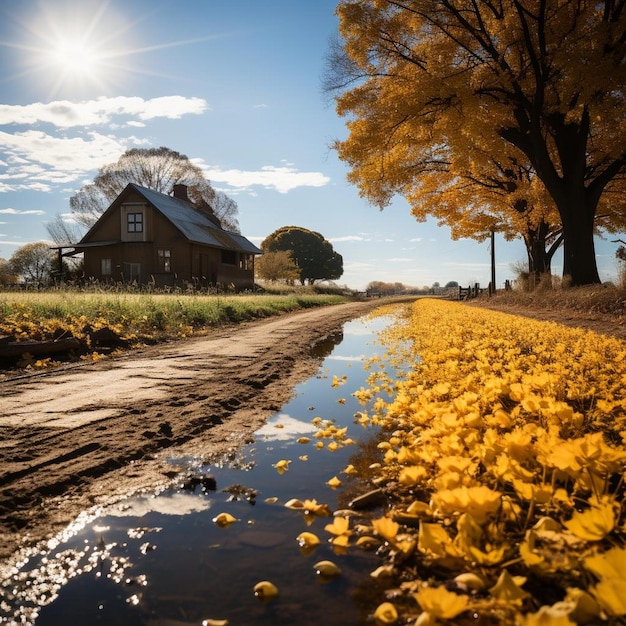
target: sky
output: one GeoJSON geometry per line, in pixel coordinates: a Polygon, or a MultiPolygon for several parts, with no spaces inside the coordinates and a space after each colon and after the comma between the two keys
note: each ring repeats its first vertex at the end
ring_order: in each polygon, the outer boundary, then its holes
{"type": "MultiPolygon", "coordinates": [[[[69,200],[83,185],[92,181],[100,166],[115,162],[128,148],[166,147],[184,154],[200,166],[213,186],[238,202],[240,231],[257,245],[275,229],[292,224],[321,233],[343,257],[344,274],[336,283],[363,290],[371,281],[396,282],[418,287],[452,281],[486,286],[490,279],[490,243],[451,239],[448,229],[433,222],[417,223],[404,199],[398,198],[382,211],[366,202],[346,179],[348,169],[332,149],[333,141],[347,137],[345,120],[337,116],[332,99],[323,93],[322,82],[329,42],[338,29],[334,0],[0,0],[0,258],[9,259],[17,248],[32,241],[50,241],[45,225],[59,215],[71,220],[69,200]]],[[[526,261],[522,241],[506,242],[496,235],[496,286],[516,277],[512,266],[526,261]]],[[[615,244],[610,237],[596,242],[600,279],[616,280],[615,244]]],[[[563,258],[556,254],[552,272],[560,274],[563,258]]]]}

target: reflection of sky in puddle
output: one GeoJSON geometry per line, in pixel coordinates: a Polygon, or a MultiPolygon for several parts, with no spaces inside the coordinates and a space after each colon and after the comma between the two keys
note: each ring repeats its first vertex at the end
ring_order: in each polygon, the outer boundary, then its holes
{"type": "Polygon", "coordinates": [[[374,331],[389,324],[389,318],[355,320],[345,324],[340,345],[334,340],[324,348],[326,357],[317,375],[296,387],[293,399],[256,432],[254,443],[225,458],[206,463],[199,459],[175,459],[172,464],[195,477],[159,494],[131,498],[104,510],[86,512],[43,550],[18,564],[12,576],[2,583],[0,613],[5,622],[42,625],[93,624],[182,626],[208,619],[228,619],[230,624],[310,624],[324,622],[326,626],[366,623],[368,613],[382,600],[368,574],[378,564],[375,554],[352,548],[345,554],[335,554],[326,541],[330,536],[324,529],[330,518],[317,518],[309,525],[302,514],[282,506],[291,498],[314,499],[336,510],[345,508],[358,481],[342,472],[360,450],[358,446],[344,446],[333,452],[317,449],[313,419],[318,416],[348,430],[348,436],[359,442],[366,442],[373,434],[354,423],[353,415],[362,408],[350,394],[366,383],[367,374],[360,365],[363,358],[383,350],[374,346],[374,331]],[[318,584],[312,564],[325,559],[334,561],[343,569],[340,577],[325,585],[318,584]],[[256,583],[267,578],[277,585],[281,595],[271,604],[260,604],[251,592],[256,583]],[[305,530],[317,534],[322,542],[313,555],[300,554],[295,537],[305,530]],[[221,513],[230,513],[237,521],[222,529],[212,521],[221,513]],[[290,460],[289,469],[280,476],[273,466],[280,460],[290,460]],[[344,485],[335,491],[325,484],[333,476],[339,477],[344,485]],[[345,384],[331,388],[332,376],[347,376],[345,384]]]}

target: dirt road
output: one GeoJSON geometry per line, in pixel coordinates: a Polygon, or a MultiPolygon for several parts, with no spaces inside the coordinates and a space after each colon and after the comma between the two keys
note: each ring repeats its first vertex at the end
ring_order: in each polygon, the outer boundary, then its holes
{"type": "Polygon", "coordinates": [[[289,399],[295,384],[313,374],[320,363],[310,349],[340,329],[343,323],[380,305],[380,300],[313,309],[214,331],[207,337],[173,342],[97,362],[26,376],[6,377],[0,381],[0,568],[18,549],[52,536],[84,509],[96,504],[105,504],[141,489],[154,488],[176,475],[166,460],[168,456],[221,453],[240,447],[263,422],[289,399]]]}

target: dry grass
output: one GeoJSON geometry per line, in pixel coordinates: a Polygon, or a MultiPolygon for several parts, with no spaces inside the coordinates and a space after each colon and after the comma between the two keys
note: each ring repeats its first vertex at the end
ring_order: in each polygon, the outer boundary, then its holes
{"type": "Polygon", "coordinates": [[[544,311],[563,312],[573,312],[578,314],[595,316],[599,314],[613,316],[618,319],[626,316],[626,289],[608,285],[596,285],[592,286],[569,288],[539,288],[531,292],[513,290],[509,291],[500,291],[489,299],[491,304],[544,311]]]}

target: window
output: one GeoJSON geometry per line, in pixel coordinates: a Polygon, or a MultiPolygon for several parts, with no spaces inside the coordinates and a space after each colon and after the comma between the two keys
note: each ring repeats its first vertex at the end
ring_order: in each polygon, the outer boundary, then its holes
{"type": "Polygon", "coordinates": [[[111,276],[112,274],[112,260],[109,258],[105,258],[101,259],[101,275],[104,276],[111,276]]]}
{"type": "Polygon", "coordinates": [[[221,255],[221,260],[223,264],[233,265],[237,265],[237,252],[230,250],[222,250],[221,255]]]}
{"type": "Polygon", "coordinates": [[[140,263],[124,263],[124,279],[129,282],[135,281],[140,282],[140,263]]]}
{"type": "Polygon", "coordinates": [[[241,254],[239,262],[239,268],[243,270],[253,270],[253,259],[254,259],[253,255],[245,254],[241,254]]]}
{"type": "Polygon", "coordinates": [[[143,232],[143,213],[127,213],[127,231],[130,233],[139,233],[143,232]]]}
{"type": "Polygon", "coordinates": [[[171,250],[167,249],[158,249],[158,271],[160,272],[171,273],[171,250]]]}

